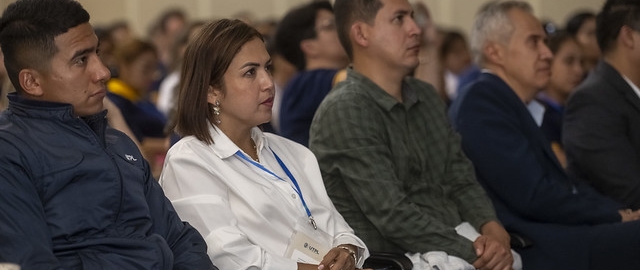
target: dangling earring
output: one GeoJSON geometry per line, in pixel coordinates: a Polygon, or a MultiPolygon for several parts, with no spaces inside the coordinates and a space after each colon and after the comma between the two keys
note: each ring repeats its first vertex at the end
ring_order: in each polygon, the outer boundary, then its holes
{"type": "Polygon", "coordinates": [[[221,122],[219,115],[220,117],[220,102],[217,100],[216,100],[213,105],[213,109],[214,119],[215,124],[219,125],[221,122]]]}

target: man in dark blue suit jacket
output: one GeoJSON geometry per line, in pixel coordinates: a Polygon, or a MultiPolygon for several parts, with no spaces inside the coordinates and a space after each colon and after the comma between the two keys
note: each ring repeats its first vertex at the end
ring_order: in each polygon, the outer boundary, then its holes
{"type": "Polygon", "coordinates": [[[638,219],[638,212],[623,210],[623,206],[598,193],[586,184],[568,178],[552,151],[549,143],[535,122],[525,105],[532,100],[536,93],[549,81],[551,52],[544,43],[545,35],[540,23],[533,15],[529,5],[521,2],[500,2],[479,13],[472,31],[472,47],[483,70],[477,81],[464,90],[451,106],[450,115],[453,125],[461,133],[463,149],[475,165],[478,178],[492,199],[499,218],[507,230],[520,234],[533,241],[531,247],[516,250],[521,254],[525,269],[632,269],[640,266],[640,221],[632,221],[638,219]]]}
{"type": "Polygon", "coordinates": [[[640,88],[640,69],[638,64],[640,60],[640,1],[610,1],[613,5],[625,7],[615,9],[609,8],[610,12],[601,12],[596,18],[598,42],[603,52],[603,59],[589,77],[570,98],[566,110],[563,139],[567,155],[569,172],[587,181],[599,191],[634,209],[640,208],[640,88]],[[616,18],[629,18],[624,20],[616,18]]]}

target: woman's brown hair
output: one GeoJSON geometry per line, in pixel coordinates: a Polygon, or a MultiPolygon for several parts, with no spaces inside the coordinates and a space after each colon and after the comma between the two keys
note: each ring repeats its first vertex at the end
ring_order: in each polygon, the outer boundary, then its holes
{"type": "Polygon", "coordinates": [[[213,140],[209,132],[209,126],[214,124],[213,106],[206,101],[210,86],[224,90],[223,77],[230,64],[243,45],[256,38],[262,39],[261,34],[254,28],[239,20],[224,19],[206,24],[192,42],[187,45],[182,68],[179,89],[179,96],[177,104],[177,120],[174,127],[181,136],[193,135],[199,140],[212,145],[213,140]]]}

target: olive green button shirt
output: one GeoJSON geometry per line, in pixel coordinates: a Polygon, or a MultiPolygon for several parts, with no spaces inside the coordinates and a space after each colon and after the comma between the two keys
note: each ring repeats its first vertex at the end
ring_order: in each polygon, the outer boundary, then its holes
{"type": "Polygon", "coordinates": [[[370,80],[350,68],[345,82],[339,83],[325,99],[317,111],[310,130],[310,147],[318,159],[328,193],[336,207],[353,229],[372,251],[415,252],[443,251],[472,263],[476,258],[472,242],[458,235],[454,227],[466,220],[479,231],[480,226],[489,221],[496,219],[492,204],[476,180],[472,164],[462,153],[459,137],[451,128],[446,117],[446,107],[430,84],[411,78],[404,79],[403,88],[403,102],[399,102],[370,80]]]}

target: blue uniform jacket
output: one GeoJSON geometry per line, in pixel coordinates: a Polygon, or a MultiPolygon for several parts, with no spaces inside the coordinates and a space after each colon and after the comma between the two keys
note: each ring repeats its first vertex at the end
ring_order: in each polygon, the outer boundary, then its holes
{"type": "Polygon", "coordinates": [[[25,269],[215,269],[206,253],[206,245],[199,233],[186,223],[181,221],[150,172],[148,165],[133,142],[121,132],[107,127],[105,112],[85,118],[74,117],[71,105],[28,100],[11,94],[9,109],[0,115],[0,262],[18,263],[25,269]]]}

